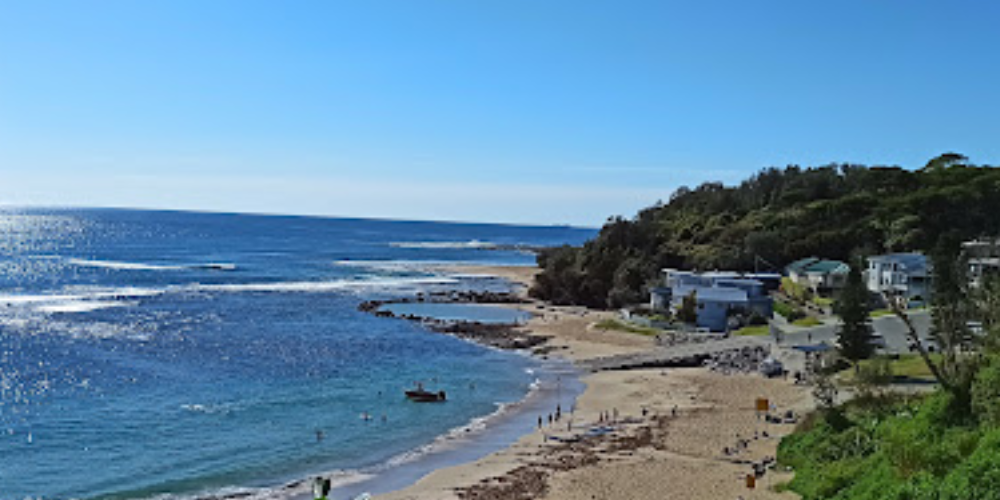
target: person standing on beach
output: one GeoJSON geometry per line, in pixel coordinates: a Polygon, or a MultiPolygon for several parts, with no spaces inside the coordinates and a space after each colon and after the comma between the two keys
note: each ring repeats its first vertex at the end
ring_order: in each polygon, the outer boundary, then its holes
{"type": "Polygon", "coordinates": [[[327,498],[331,489],[331,482],[329,478],[315,477],[313,484],[313,492],[315,500],[327,500],[327,498]]]}

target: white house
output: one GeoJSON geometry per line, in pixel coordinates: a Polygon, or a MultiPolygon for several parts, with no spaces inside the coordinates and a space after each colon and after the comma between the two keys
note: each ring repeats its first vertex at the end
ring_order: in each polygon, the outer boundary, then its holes
{"type": "Polygon", "coordinates": [[[992,275],[1000,275],[1000,239],[995,240],[976,240],[963,243],[963,249],[969,268],[969,273],[970,285],[973,287],[979,287],[985,277],[992,275]]]}
{"type": "Polygon", "coordinates": [[[866,277],[868,289],[877,294],[889,293],[905,299],[912,306],[919,306],[927,303],[932,292],[931,288],[932,266],[925,255],[917,253],[896,253],[869,257],[866,277]]]}

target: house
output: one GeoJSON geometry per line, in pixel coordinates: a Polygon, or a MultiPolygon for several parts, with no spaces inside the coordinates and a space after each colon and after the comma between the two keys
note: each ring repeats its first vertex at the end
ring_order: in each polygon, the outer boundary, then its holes
{"type": "Polygon", "coordinates": [[[744,278],[760,281],[764,286],[765,292],[769,293],[777,290],[780,288],[782,276],[780,273],[748,273],[741,276],[744,278]]]}
{"type": "Polygon", "coordinates": [[[809,257],[793,262],[786,267],[786,272],[789,278],[794,282],[809,289],[818,294],[828,294],[843,288],[850,270],[849,265],[841,261],[821,259],[817,257],[809,257]]]}
{"type": "Polygon", "coordinates": [[[963,252],[968,264],[970,285],[974,288],[981,286],[984,279],[989,276],[1000,276],[1000,239],[994,240],[976,240],[963,243],[963,252]]]}
{"type": "Polygon", "coordinates": [[[671,300],[671,289],[664,287],[655,287],[650,290],[650,308],[655,311],[664,311],[669,309],[671,300]]]}
{"type": "Polygon", "coordinates": [[[760,280],[748,278],[740,273],[730,272],[718,272],[700,273],[670,269],[663,270],[665,286],[654,288],[651,293],[650,305],[655,310],[678,310],[682,305],[685,297],[694,296],[696,303],[697,322],[695,326],[713,331],[724,331],[728,329],[731,318],[737,315],[750,315],[755,313],[765,318],[771,318],[773,311],[773,301],[767,293],[767,284],[760,280]]]}
{"type": "Polygon", "coordinates": [[[932,292],[931,288],[932,266],[925,255],[918,253],[896,253],[883,255],[868,257],[868,268],[865,274],[868,288],[872,292],[880,294],[889,293],[905,299],[910,306],[918,306],[926,304],[932,292]]]}

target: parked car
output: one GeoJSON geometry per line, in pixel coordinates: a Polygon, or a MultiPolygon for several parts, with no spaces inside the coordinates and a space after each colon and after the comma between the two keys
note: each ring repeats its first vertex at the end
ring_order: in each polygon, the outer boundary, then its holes
{"type": "MultiPolygon", "coordinates": [[[[920,343],[924,348],[927,352],[936,352],[940,349],[937,343],[934,339],[926,338],[920,340],[920,343]]],[[[917,345],[912,339],[908,341],[908,347],[909,351],[913,352],[917,351],[917,345]]]]}
{"type": "Polygon", "coordinates": [[[768,357],[760,365],[759,369],[760,373],[766,377],[770,378],[782,376],[785,371],[783,364],[778,360],[768,357]]]}
{"type": "MultiPolygon", "coordinates": [[[[870,343],[878,349],[887,349],[887,344],[885,338],[881,335],[877,333],[873,333],[871,337],[870,343]]],[[[839,350],[841,349],[841,344],[839,339],[836,339],[833,344],[836,349],[839,350]]]]}
{"type": "Polygon", "coordinates": [[[887,348],[887,343],[885,337],[877,333],[873,333],[871,337],[871,344],[878,348],[885,349],[887,348]]]}

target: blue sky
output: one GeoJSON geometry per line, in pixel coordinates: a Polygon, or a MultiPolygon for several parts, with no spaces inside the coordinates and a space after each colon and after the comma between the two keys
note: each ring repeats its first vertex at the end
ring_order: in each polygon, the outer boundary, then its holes
{"type": "Polygon", "coordinates": [[[293,1],[0,1],[0,204],[119,206],[405,218],[600,225],[608,215],[627,215],[668,196],[677,186],[717,180],[733,184],[762,167],[850,162],[918,167],[938,153],[958,150],[980,163],[1000,164],[1000,40],[996,36],[1000,2],[845,1],[829,2],[746,0],[723,2],[505,0],[293,1]]]}

